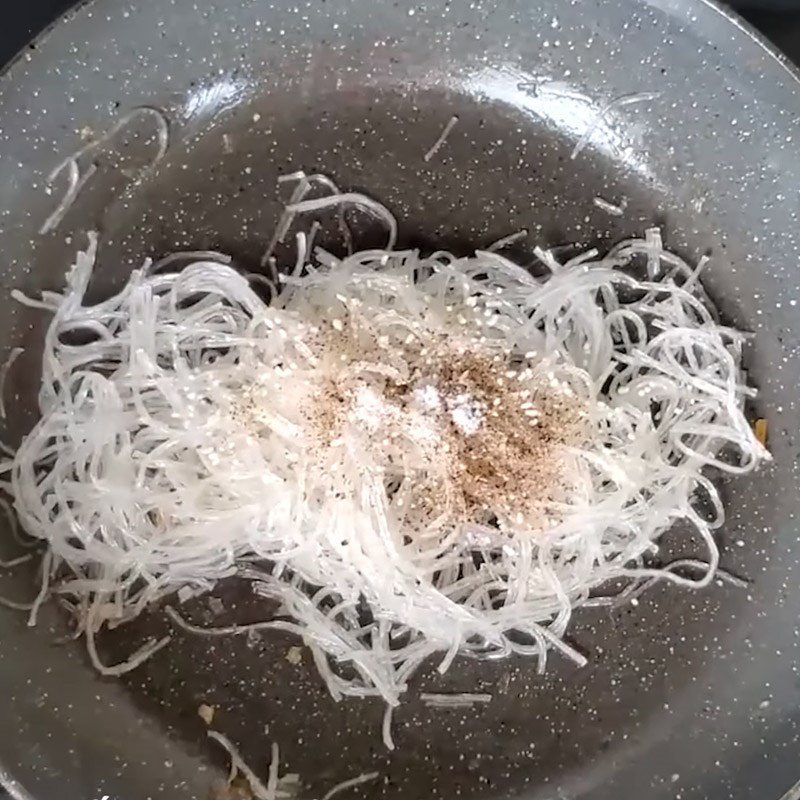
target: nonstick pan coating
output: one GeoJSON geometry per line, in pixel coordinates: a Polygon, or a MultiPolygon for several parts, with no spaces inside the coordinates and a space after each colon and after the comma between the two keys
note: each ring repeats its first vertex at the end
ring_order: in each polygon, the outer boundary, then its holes
{"type": "MultiPolygon", "coordinates": [[[[265,774],[270,742],[279,742],[285,771],[299,773],[303,798],[319,797],[337,781],[377,769],[381,780],[353,792],[376,798],[641,798],[778,799],[800,776],[800,634],[798,383],[800,378],[800,311],[798,300],[798,82],[794,73],[738,22],[711,4],[690,0],[500,1],[467,3],[343,0],[268,3],[248,0],[96,0],[65,18],[22,54],[0,79],[0,272],[4,296],[0,348],[27,347],[10,377],[8,442],[14,444],[33,422],[44,315],[10,303],[8,289],[57,288],[87,229],[102,232],[95,294],[110,290],[142,259],[187,247],[224,249],[243,267],[255,266],[280,210],[277,174],[299,168],[328,173],[343,186],[366,191],[387,204],[402,221],[400,242],[465,251],[526,226],[540,244],[605,245],[659,223],[668,246],[688,255],[710,254],[705,284],[728,320],[757,334],[747,354],[749,378],[761,391],[752,415],[767,417],[774,463],[754,476],[723,486],[729,519],[720,536],[723,566],[752,580],[748,590],[718,585],[693,593],[662,586],[624,610],[580,612],[570,637],[591,659],[580,671],[554,657],[544,679],[524,659],[480,664],[460,658],[443,678],[432,667],[419,675],[395,716],[393,753],[380,744],[380,703],[331,701],[307,656],[296,666],[285,657],[294,640],[276,635],[215,641],[179,634],[172,646],[124,680],[100,679],[78,645],[55,645],[63,630],[59,611],[48,607],[38,628],[28,630],[23,616],[0,608],[0,769],[16,795],[41,800],[204,798],[224,762],[196,711],[201,702],[217,707],[214,724],[239,744],[254,769],[265,774]],[[54,234],[36,234],[57,198],[45,192],[45,175],[68,153],[140,104],[161,108],[170,120],[170,150],[151,176],[134,185],[126,174],[147,161],[148,130],[127,132],[115,165],[104,155],[97,175],[54,234]],[[428,710],[417,699],[420,691],[489,691],[492,703],[469,711],[428,710]],[[453,114],[460,118],[446,144],[428,163],[422,157],[453,114]],[[611,217],[592,202],[628,200],[624,217],[611,217]],[[611,102],[641,92],[648,96],[628,106],[611,102]],[[588,146],[573,159],[573,146],[589,131],[588,146]]],[[[139,622],[100,638],[104,656],[125,657],[145,635],[168,627],[157,609],[139,622]]],[[[234,581],[218,591],[226,611],[214,621],[259,619],[264,613],[234,581]]],[[[32,574],[1,574],[3,596],[31,597],[32,574]]],[[[210,619],[206,600],[186,607],[199,621],[210,619]]],[[[694,552],[697,545],[677,534],[674,553],[694,552]]]]}

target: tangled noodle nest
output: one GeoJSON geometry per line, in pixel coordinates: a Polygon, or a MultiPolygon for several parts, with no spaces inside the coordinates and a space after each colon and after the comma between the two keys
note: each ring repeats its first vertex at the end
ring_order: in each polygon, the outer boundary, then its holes
{"type": "Polygon", "coordinates": [[[70,271],[64,294],[48,293],[33,303],[53,311],[44,347],[40,420],[3,468],[24,531],[48,544],[40,601],[49,591],[68,601],[98,669],[112,675],[132,669],[167,641],[152,642],[120,665],[105,666],[96,654],[93,635],[105,625],[120,625],[178,589],[205,590],[232,574],[247,580],[275,614],[260,625],[297,633],[310,649],[332,696],[379,696],[395,706],[416,667],[438,653],[443,672],[458,653],[481,658],[515,653],[535,657],[542,671],[550,648],[581,664],[586,659],[564,640],[574,609],[631,597],[657,579],[695,588],[709,584],[719,567],[713,532],[724,520],[719,494],[703,470],[746,473],[768,456],[742,413],[748,389],[740,367],[744,335],[720,323],[691,266],[663,248],[657,229],[619,244],[602,257],[592,250],[561,265],[550,252],[536,251],[550,273],[539,279],[496,252],[480,251],[469,257],[395,249],[395,221],[386,209],[363,195],[343,194],[319,176],[331,195],[306,201],[312,179],[296,174],[297,189],[272,242],[282,240],[294,220],[353,203],[387,222],[389,246],[336,258],[298,234],[298,260],[290,275],[247,277],[216,252],[177,254],[135,271],[119,293],[95,305],[83,305],[98,245],[94,234],[70,271]],[[679,521],[693,526],[707,549],[706,559],[649,565],[663,535],[679,521]]]}

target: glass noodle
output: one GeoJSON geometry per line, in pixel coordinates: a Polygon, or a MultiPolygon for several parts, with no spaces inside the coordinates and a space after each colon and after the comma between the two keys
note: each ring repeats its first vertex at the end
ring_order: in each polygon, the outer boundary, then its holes
{"type": "MultiPolygon", "coordinates": [[[[574,612],[584,604],[615,601],[604,589],[613,581],[632,597],[655,579],[697,590],[713,580],[720,560],[713,532],[723,521],[723,504],[705,469],[746,473],[768,456],[742,413],[748,389],[741,368],[743,334],[720,323],[691,266],[663,248],[657,229],[619,244],[602,257],[592,252],[562,264],[550,252],[538,251],[550,274],[539,279],[496,252],[480,251],[468,257],[394,249],[396,223],[389,211],[368,197],[336,191],[326,198],[294,197],[286,218],[294,225],[328,208],[356,206],[386,223],[389,247],[337,258],[298,236],[299,258],[270,304],[258,292],[259,285],[213,251],[166,259],[133,272],[119,293],[93,306],[84,303],[98,244],[93,233],[69,273],[65,290],[36,301],[53,312],[44,345],[40,420],[4,466],[23,530],[47,544],[50,562],[43,590],[69,601],[96,664],[94,634],[107,625],[121,625],[183,587],[205,592],[219,580],[238,574],[265,601],[265,624],[296,633],[310,648],[316,666],[334,698],[376,696],[395,706],[418,665],[435,654],[444,671],[455,657],[531,656],[542,671],[551,650],[581,665],[587,658],[564,640],[574,612]],[[652,566],[662,538],[679,520],[694,528],[706,551],[704,560],[652,566]]],[[[164,645],[163,639],[119,665],[99,668],[118,675],[164,645]]]]}

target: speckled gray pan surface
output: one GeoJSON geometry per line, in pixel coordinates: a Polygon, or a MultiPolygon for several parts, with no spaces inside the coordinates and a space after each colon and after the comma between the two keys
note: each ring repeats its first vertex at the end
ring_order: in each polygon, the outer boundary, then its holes
{"type": "MultiPolygon", "coordinates": [[[[215,726],[230,736],[263,775],[270,742],[279,742],[286,771],[299,773],[303,798],[319,797],[333,784],[364,771],[379,770],[382,778],[351,795],[410,800],[434,798],[585,798],[778,799],[800,776],[800,587],[798,389],[800,382],[798,81],[752,34],[708,4],[675,0],[490,0],[467,3],[348,0],[269,2],[265,0],[99,0],[83,7],[22,53],[0,80],[0,281],[4,293],[0,348],[27,347],[10,377],[11,421],[2,438],[13,443],[33,422],[43,315],[11,304],[7,290],[55,288],[88,228],[103,234],[95,294],[116,286],[143,257],[186,247],[226,249],[244,267],[255,267],[281,206],[275,176],[292,168],[324,172],[385,202],[402,220],[401,241],[464,250],[526,226],[541,244],[608,244],[657,221],[669,245],[687,255],[709,253],[706,286],[730,321],[757,333],[748,354],[749,378],[762,390],[753,413],[768,417],[774,464],[754,477],[725,484],[728,521],[719,538],[724,566],[753,580],[747,591],[719,585],[694,594],[661,587],[619,612],[580,612],[571,640],[591,657],[581,671],[553,658],[543,679],[527,661],[457,662],[443,678],[431,668],[414,679],[407,701],[395,712],[393,754],[380,745],[381,705],[366,701],[332,702],[306,656],[298,666],[284,658],[291,641],[280,636],[215,641],[178,635],[173,645],[122,682],[98,678],[77,645],[56,645],[62,622],[53,608],[32,631],[16,613],[0,609],[0,773],[18,797],[52,800],[204,798],[225,760],[206,740],[198,704],[216,706],[215,726]],[[45,191],[45,176],[64,156],[142,103],[163,109],[172,126],[167,156],[145,181],[131,182],[153,152],[153,119],[138,116],[108,149],[93,154],[100,168],[55,233],[36,234],[59,197],[45,191]],[[485,690],[494,701],[473,711],[427,710],[416,697],[427,691],[485,690]],[[443,148],[427,164],[422,157],[453,114],[460,118],[443,148]],[[595,196],[628,203],[624,217],[611,217],[591,202],[595,196]],[[652,92],[637,104],[606,106],[618,97],[652,92]],[[569,154],[588,129],[590,141],[575,159],[569,154]]],[[[159,611],[100,640],[104,656],[125,656],[148,632],[168,627],[159,611]]],[[[264,613],[231,584],[219,589],[228,615],[254,620],[264,613]]],[[[33,593],[30,573],[0,573],[2,595],[28,599],[33,593]]],[[[206,600],[188,609],[198,621],[209,620],[206,600]]],[[[698,545],[675,536],[675,552],[694,552],[698,545]]]]}

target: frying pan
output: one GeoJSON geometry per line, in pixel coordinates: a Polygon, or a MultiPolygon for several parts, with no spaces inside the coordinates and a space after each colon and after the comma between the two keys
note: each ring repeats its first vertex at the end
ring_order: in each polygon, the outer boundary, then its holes
{"type": "MultiPolygon", "coordinates": [[[[0,777],[14,797],[68,800],[205,798],[225,759],[206,739],[198,705],[215,706],[214,726],[230,736],[256,771],[264,774],[270,741],[280,743],[284,771],[299,773],[302,798],[318,797],[340,780],[377,769],[382,777],[351,795],[388,798],[689,798],[778,800],[800,777],[800,580],[798,402],[800,379],[800,307],[798,303],[798,81],[795,72],[736,18],[700,0],[481,0],[469,4],[430,0],[319,0],[267,3],[254,0],[97,0],[70,13],[20,55],[0,79],[0,277],[3,291],[60,288],[67,265],[91,228],[102,234],[94,294],[107,292],[144,258],[183,248],[227,250],[243,268],[254,267],[281,207],[276,175],[299,168],[321,171],[386,203],[402,221],[401,243],[465,251],[526,226],[539,244],[605,246],[657,222],[669,246],[687,255],[711,255],[703,281],[729,322],[756,333],[746,357],[750,380],[761,392],[751,413],[768,418],[773,464],[753,476],[722,485],[729,518],[719,538],[724,567],[751,580],[747,589],[718,585],[695,592],[656,587],[636,606],[579,612],[570,640],[591,658],[583,670],[554,659],[544,678],[526,661],[456,662],[446,675],[423,669],[394,716],[394,753],[380,744],[381,704],[369,701],[333,702],[305,656],[298,666],[285,658],[290,638],[210,640],[184,635],[125,680],[102,679],[91,670],[80,646],[57,643],[64,630],[58,609],[47,607],[33,630],[18,613],[0,609],[0,777]],[[168,155],[146,174],[154,139],[144,115],[98,156],[98,171],[54,233],[37,234],[64,187],[47,194],[45,176],[62,158],[136,106],[160,107],[171,122],[168,155]],[[419,691],[490,691],[493,702],[469,711],[425,708],[419,691]],[[452,115],[459,119],[444,147],[427,163],[422,158],[452,115]],[[623,217],[610,216],[592,202],[595,196],[628,203],[623,217]],[[611,101],[644,93],[646,97],[626,105],[611,101]],[[570,158],[582,136],[587,146],[570,158]]],[[[8,378],[5,440],[13,445],[34,421],[44,315],[4,300],[0,346],[27,348],[8,378]]],[[[136,623],[103,635],[103,656],[124,658],[145,636],[168,627],[156,608],[136,623]]],[[[258,619],[264,613],[234,581],[217,590],[224,609],[217,621],[258,619]]],[[[1,575],[3,596],[31,597],[34,576],[23,568],[1,575]]],[[[209,608],[202,598],[186,605],[186,614],[208,622],[209,608]]],[[[696,552],[697,542],[674,535],[674,554],[696,552]]],[[[523,262],[531,255],[524,244],[512,254],[523,262]]]]}

